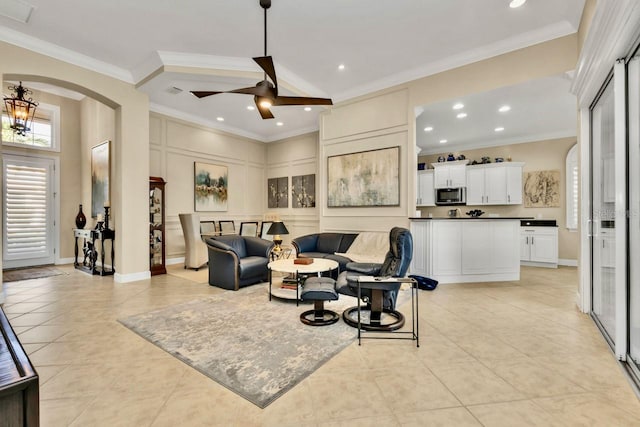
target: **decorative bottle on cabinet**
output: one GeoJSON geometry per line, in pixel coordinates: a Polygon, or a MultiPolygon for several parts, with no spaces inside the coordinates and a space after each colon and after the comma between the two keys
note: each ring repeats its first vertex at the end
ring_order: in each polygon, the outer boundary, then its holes
{"type": "Polygon", "coordinates": [[[149,213],[150,233],[149,237],[150,255],[150,269],[151,275],[166,274],[165,259],[165,218],[164,209],[165,199],[164,195],[166,182],[160,177],[150,177],[149,206],[149,213]]]}
{"type": "Polygon", "coordinates": [[[82,208],[82,204],[80,204],[79,207],[79,211],[75,219],[76,227],[79,229],[83,229],[86,224],[86,218],[83,212],[82,208]]]}

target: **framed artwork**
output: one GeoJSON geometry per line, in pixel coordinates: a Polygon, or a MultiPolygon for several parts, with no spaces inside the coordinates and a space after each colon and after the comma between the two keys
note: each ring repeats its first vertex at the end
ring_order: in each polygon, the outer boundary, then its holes
{"type": "Polygon", "coordinates": [[[99,213],[103,213],[105,204],[110,204],[110,141],[108,140],[93,147],[91,151],[91,190],[92,194],[91,203],[91,215],[94,219],[99,213]]]}
{"type": "Polygon", "coordinates": [[[228,170],[227,166],[218,165],[194,162],[194,209],[196,212],[201,211],[227,211],[228,207],[228,170]]]}
{"type": "Polygon", "coordinates": [[[308,174],[310,175],[294,176],[292,178],[291,192],[292,198],[292,208],[311,208],[315,207],[316,200],[315,179],[315,174],[308,174]]]}
{"type": "Polygon", "coordinates": [[[399,178],[400,146],[327,157],[327,199],[328,207],[349,207],[400,206],[400,182],[399,178]]]}
{"type": "Polygon", "coordinates": [[[280,177],[278,178],[268,178],[268,208],[288,208],[288,177],[280,177]]]}
{"type": "Polygon", "coordinates": [[[560,207],[560,171],[556,170],[540,171],[528,172],[524,174],[524,207],[560,207]]]}

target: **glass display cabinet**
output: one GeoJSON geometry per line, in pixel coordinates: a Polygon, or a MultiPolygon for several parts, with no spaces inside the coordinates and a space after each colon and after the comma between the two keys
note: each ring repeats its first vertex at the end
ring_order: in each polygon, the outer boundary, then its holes
{"type": "Polygon", "coordinates": [[[166,182],[160,177],[150,177],[149,202],[150,244],[150,271],[151,275],[166,274],[165,259],[165,190],[166,182]]]}

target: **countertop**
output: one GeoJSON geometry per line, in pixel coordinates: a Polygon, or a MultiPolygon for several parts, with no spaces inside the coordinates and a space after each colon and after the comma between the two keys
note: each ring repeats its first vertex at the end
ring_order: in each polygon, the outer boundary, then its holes
{"type": "Polygon", "coordinates": [[[483,216],[477,217],[463,216],[461,217],[411,217],[408,219],[417,221],[422,220],[530,220],[535,219],[532,217],[505,217],[503,216],[499,217],[483,216]]]}

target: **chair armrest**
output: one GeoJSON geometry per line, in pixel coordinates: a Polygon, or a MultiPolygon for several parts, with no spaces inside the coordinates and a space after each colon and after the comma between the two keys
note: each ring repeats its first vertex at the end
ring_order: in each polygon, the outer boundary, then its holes
{"type": "Polygon", "coordinates": [[[252,256],[259,256],[268,258],[271,251],[274,246],[274,243],[270,241],[261,238],[249,236],[244,236],[247,255],[252,256]]]}
{"type": "Polygon", "coordinates": [[[234,254],[236,258],[240,258],[236,251],[235,251],[233,247],[227,244],[211,238],[206,238],[205,242],[210,249],[214,250],[230,252],[234,254]]]}
{"type": "Polygon", "coordinates": [[[319,235],[317,234],[311,234],[295,238],[291,242],[295,249],[298,254],[306,252],[315,252],[317,247],[317,243],[319,235]]]}
{"type": "Polygon", "coordinates": [[[346,270],[348,271],[355,272],[367,275],[376,276],[381,271],[382,264],[376,263],[364,263],[350,262],[346,264],[346,270]]]}

